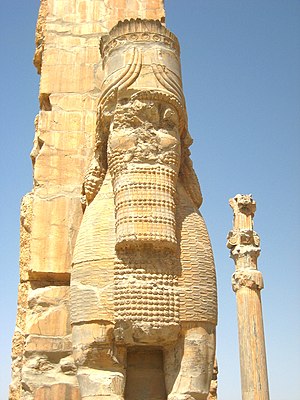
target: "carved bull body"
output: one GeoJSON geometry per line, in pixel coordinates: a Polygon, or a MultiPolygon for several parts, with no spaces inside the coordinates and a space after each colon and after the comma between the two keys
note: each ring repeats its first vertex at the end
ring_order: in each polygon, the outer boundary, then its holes
{"type": "Polygon", "coordinates": [[[209,239],[204,222],[198,210],[202,200],[200,188],[189,157],[190,137],[187,130],[187,121],[181,81],[179,47],[176,37],[157,21],[131,20],[119,23],[101,43],[104,77],[99,107],[95,153],[84,183],[86,208],[75,247],[71,280],[71,313],[74,357],[78,367],[78,380],[83,399],[124,399],[127,353],[133,348],[160,348],[163,353],[165,387],[168,399],[207,399],[213,368],[215,348],[215,332],[217,308],[214,263],[209,239]]]}

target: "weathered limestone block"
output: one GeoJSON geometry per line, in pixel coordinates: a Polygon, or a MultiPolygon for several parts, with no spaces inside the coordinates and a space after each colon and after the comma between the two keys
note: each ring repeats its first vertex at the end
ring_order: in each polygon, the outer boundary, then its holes
{"type": "MultiPolygon", "coordinates": [[[[24,282],[19,284],[18,293],[18,302],[16,322],[16,326],[12,342],[12,351],[11,355],[12,359],[12,380],[9,389],[9,399],[14,400],[19,400],[21,395],[21,391],[22,369],[24,362],[25,345],[26,337],[26,318],[28,310],[28,295],[31,286],[29,282],[24,282]]],[[[26,224],[25,219],[22,223],[22,218],[24,218],[26,214],[24,216],[24,204],[26,204],[23,197],[23,205],[21,208],[21,239],[22,237],[22,226],[26,224]]],[[[24,270],[21,269],[21,277],[27,276],[24,270]]]]}
{"type": "Polygon", "coordinates": [[[21,398],[27,400],[45,399],[50,400],[65,399],[67,400],[80,399],[77,380],[75,376],[63,373],[60,364],[50,359],[44,355],[36,355],[28,358],[23,368],[22,375],[23,380],[22,385],[22,391],[21,398]]]}
{"type": "Polygon", "coordinates": [[[26,353],[52,353],[57,355],[57,358],[60,358],[61,355],[65,356],[69,354],[72,350],[72,346],[71,339],[70,335],[62,337],[56,336],[29,335],[26,339],[25,347],[26,353]]]}
{"type": "Polygon", "coordinates": [[[41,70],[42,64],[43,54],[45,43],[45,38],[46,20],[48,12],[48,0],[41,0],[36,28],[36,33],[35,40],[36,48],[33,61],[38,73],[41,74],[41,70]]]}
{"type": "Polygon", "coordinates": [[[77,35],[86,35],[91,34],[104,25],[106,28],[110,29],[120,20],[132,18],[145,18],[163,21],[165,16],[163,0],[111,0],[108,2],[101,0],[95,0],[92,2],[86,0],[74,1],[69,1],[67,6],[63,0],[49,1],[49,12],[52,21],[60,20],[64,23],[59,25],[61,30],[77,35]]]}
{"type": "Polygon", "coordinates": [[[26,315],[28,308],[28,295],[30,288],[30,283],[28,282],[24,282],[19,284],[18,293],[18,305],[17,314],[16,325],[21,331],[25,330],[26,324],[26,315]]]}
{"type": "Polygon", "coordinates": [[[56,400],[60,399],[69,400],[81,400],[80,394],[79,392],[79,388],[71,384],[55,384],[51,386],[43,386],[37,389],[35,393],[34,400],[56,400]]]}
{"type": "Polygon", "coordinates": [[[71,328],[69,320],[68,299],[69,301],[69,287],[63,286],[46,286],[48,287],[32,290],[28,296],[28,303],[29,307],[26,320],[26,332],[27,334],[47,336],[65,336],[71,334],[71,328]]]}
{"type": "Polygon", "coordinates": [[[68,49],[64,49],[60,47],[51,46],[47,47],[44,58],[44,62],[49,66],[57,66],[64,65],[73,64],[80,60],[80,63],[97,64],[99,61],[100,56],[98,51],[95,45],[87,45],[86,41],[81,40],[83,41],[75,42],[79,45],[75,45],[68,49]]]}
{"type": "Polygon", "coordinates": [[[29,274],[32,279],[36,280],[40,277],[44,280],[68,281],[69,279],[73,247],[76,239],[76,229],[79,225],[82,217],[82,211],[79,197],[69,197],[56,195],[54,198],[45,199],[35,196],[33,206],[32,228],[31,241],[31,257],[29,269],[29,274]]]}
{"type": "Polygon", "coordinates": [[[16,327],[13,338],[12,343],[12,378],[11,383],[9,389],[9,399],[16,400],[20,399],[21,393],[21,385],[22,369],[24,361],[23,355],[24,353],[25,337],[24,332],[20,330],[16,327]]]}
{"type": "Polygon", "coordinates": [[[71,329],[69,319],[69,286],[51,286],[49,282],[44,281],[44,287],[36,287],[39,281],[31,283],[26,295],[27,306],[26,317],[26,325],[24,329],[24,336],[22,368],[20,372],[20,378],[22,383],[21,398],[30,400],[44,398],[55,400],[60,393],[71,400],[73,395],[79,396],[77,386],[76,371],[76,367],[71,356],[71,342],[70,337],[71,329]]]}
{"type": "Polygon", "coordinates": [[[33,209],[32,211],[33,198],[33,194],[34,193],[30,192],[23,197],[21,205],[20,222],[20,254],[19,258],[20,272],[20,279],[22,283],[28,279],[28,270],[30,262],[30,247],[32,224],[32,217],[33,209]]]}
{"type": "Polygon", "coordinates": [[[43,68],[43,72],[40,85],[40,89],[42,93],[63,92],[68,93],[72,87],[72,92],[83,93],[87,92],[92,91],[97,88],[95,82],[94,76],[95,72],[94,64],[74,64],[70,62],[69,64],[61,64],[59,69],[56,65],[48,65],[43,68]]]}
{"type": "Polygon", "coordinates": [[[137,18],[157,20],[164,22],[165,17],[163,0],[128,0],[130,1],[122,0],[113,0],[111,5],[111,9],[114,14],[111,16],[115,18],[110,19],[111,23],[115,19],[117,20],[109,27],[112,28],[115,23],[121,20],[133,18],[137,18]]]}
{"type": "MultiPolygon", "coordinates": [[[[83,170],[86,164],[86,151],[83,144],[83,135],[78,132],[67,132],[47,131],[40,135],[40,139],[44,143],[36,159],[35,166],[34,178],[38,195],[45,197],[46,195],[51,196],[64,193],[76,194],[75,190],[80,193],[80,187],[78,183],[78,177],[83,177],[83,170]]],[[[77,124],[79,118],[79,124],[81,118],[80,113],[76,114],[71,119],[70,112],[67,118],[72,121],[69,125],[73,125],[77,124]]],[[[60,129],[58,119],[56,128],[60,129]]],[[[65,129],[69,124],[64,124],[65,129]]]]}
{"type": "MultiPolygon", "coordinates": [[[[74,93],[66,94],[55,94],[50,94],[50,100],[51,106],[54,111],[77,111],[86,113],[94,115],[97,111],[98,97],[97,95],[92,93],[84,95],[74,93]]],[[[96,119],[93,128],[93,135],[96,122],[96,119]]]]}
{"type": "MultiPolygon", "coordinates": [[[[13,341],[12,362],[12,382],[10,386],[10,399],[34,399],[34,393],[36,388],[43,385],[44,383],[65,381],[64,375],[70,375],[71,370],[73,376],[76,370],[75,365],[71,366],[70,360],[64,363],[65,358],[71,354],[71,343],[69,338],[70,330],[68,303],[68,295],[69,287],[57,286],[52,287],[50,286],[35,289],[36,282],[28,282],[20,284],[19,289],[17,324],[13,341]]],[[[76,388],[77,383],[76,379],[73,377],[69,384],[76,388]]]]}
{"type": "Polygon", "coordinates": [[[102,398],[115,400],[120,399],[123,395],[125,387],[124,379],[124,375],[119,372],[115,372],[105,371],[101,370],[94,374],[87,368],[86,373],[82,372],[78,377],[79,384],[81,388],[81,392],[85,393],[84,399],[89,398],[98,398],[100,393],[102,398]]]}
{"type": "MultiPolygon", "coordinates": [[[[72,357],[70,357],[71,351],[71,344],[70,337],[66,336],[43,336],[40,334],[35,335],[31,334],[26,337],[25,352],[25,357],[23,361],[21,374],[22,382],[22,393],[21,398],[33,400],[43,395],[50,396],[45,398],[56,400],[56,394],[63,393],[65,389],[68,397],[70,393],[78,394],[78,383],[76,377],[76,367],[72,357]],[[60,387],[55,389],[55,385],[60,387]]],[[[41,332],[47,335],[50,333],[42,324],[41,332]]],[[[52,324],[52,328],[55,328],[55,324],[52,324]]],[[[72,397],[65,398],[72,400],[72,397]]]]}

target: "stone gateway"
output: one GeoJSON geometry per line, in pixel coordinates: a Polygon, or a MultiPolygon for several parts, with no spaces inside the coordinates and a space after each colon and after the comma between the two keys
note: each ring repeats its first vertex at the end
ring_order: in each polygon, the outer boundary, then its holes
{"type": "Polygon", "coordinates": [[[37,28],[37,49],[34,62],[41,76],[40,95],[41,110],[36,120],[36,134],[32,153],[35,183],[33,191],[24,197],[21,216],[21,275],[17,323],[13,346],[13,379],[10,389],[10,400],[78,400],[201,400],[216,399],[216,384],[215,380],[209,395],[212,378],[216,379],[215,350],[215,329],[217,322],[217,300],[214,262],[209,238],[204,221],[198,210],[202,202],[201,190],[192,165],[189,148],[192,142],[188,129],[185,101],[182,87],[179,44],[177,38],[165,27],[162,1],[82,1],[42,0],[37,28]]]}

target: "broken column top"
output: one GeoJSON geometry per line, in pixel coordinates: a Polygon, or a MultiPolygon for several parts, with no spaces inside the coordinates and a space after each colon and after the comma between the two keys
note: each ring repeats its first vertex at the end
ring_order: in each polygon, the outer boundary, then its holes
{"type": "Polygon", "coordinates": [[[234,213],[233,228],[234,230],[239,229],[244,229],[253,230],[253,222],[254,214],[256,210],[256,203],[251,194],[238,194],[229,200],[229,203],[234,213]]]}
{"type": "Polygon", "coordinates": [[[256,203],[250,194],[238,194],[229,200],[229,203],[233,210],[234,215],[233,222],[233,228],[229,233],[227,239],[227,246],[231,251],[231,256],[235,261],[236,265],[236,269],[244,268],[257,269],[257,259],[260,253],[260,239],[257,233],[253,229],[253,220],[256,209],[256,203]]]}

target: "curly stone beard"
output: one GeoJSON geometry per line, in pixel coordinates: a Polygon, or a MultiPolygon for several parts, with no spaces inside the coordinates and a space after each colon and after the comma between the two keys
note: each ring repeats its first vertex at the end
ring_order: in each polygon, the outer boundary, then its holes
{"type": "Polygon", "coordinates": [[[108,140],[108,167],[112,176],[116,214],[116,245],[118,249],[137,247],[147,244],[155,244],[156,248],[169,248],[175,250],[177,245],[175,230],[175,193],[180,161],[180,140],[178,128],[178,116],[176,111],[172,106],[158,101],[144,100],[127,100],[124,104],[120,103],[116,106],[108,140]]]}

